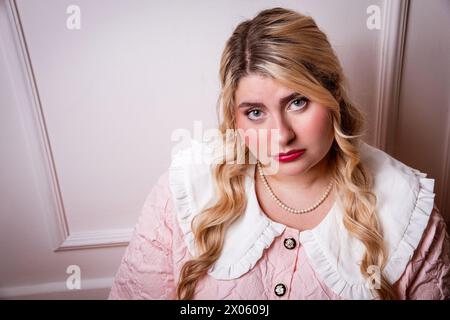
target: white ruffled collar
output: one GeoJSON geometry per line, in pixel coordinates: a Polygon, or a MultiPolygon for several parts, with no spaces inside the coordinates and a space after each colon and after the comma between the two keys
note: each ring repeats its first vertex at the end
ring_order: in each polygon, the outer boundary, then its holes
{"type": "MultiPolygon", "coordinates": [[[[384,231],[389,254],[389,259],[384,272],[391,283],[399,279],[419,242],[433,208],[434,200],[434,179],[426,178],[426,174],[409,167],[380,150],[362,142],[361,147],[361,159],[375,175],[374,191],[377,196],[379,220],[384,231]]],[[[372,299],[373,297],[367,281],[361,275],[359,265],[364,252],[364,246],[359,240],[351,236],[342,223],[343,210],[338,198],[326,217],[313,229],[299,232],[299,241],[303,245],[310,262],[316,273],[326,285],[338,295],[347,299],[372,299]]],[[[226,234],[223,250],[220,257],[207,273],[214,278],[225,280],[238,278],[253,268],[276,237],[283,233],[287,226],[269,219],[262,211],[257,200],[254,183],[255,165],[251,165],[245,182],[248,198],[247,208],[244,214],[230,226],[226,234]]],[[[201,143],[192,139],[192,144],[173,155],[169,173],[169,183],[177,213],[177,218],[189,251],[194,256],[196,252],[193,235],[190,224],[195,215],[215,201],[214,184],[212,177],[212,166],[204,162],[214,163],[214,153],[211,143],[201,143]]]]}

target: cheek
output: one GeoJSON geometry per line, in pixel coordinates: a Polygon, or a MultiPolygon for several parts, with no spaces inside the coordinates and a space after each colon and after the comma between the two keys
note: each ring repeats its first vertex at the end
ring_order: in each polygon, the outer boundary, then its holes
{"type": "Polygon", "coordinates": [[[251,129],[248,124],[248,123],[245,119],[244,120],[242,115],[236,115],[236,128],[241,140],[243,140],[246,146],[249,146],[250,142],[254,139],[251,139],[251,134],[250,136],[247,132],[247,130],[251,129]]]}
{"type": "Polygon", "coordinates": [[[241,139],[248,148],[254,153],[257,151],[258,146],[264,139],[264,137],[261,138],[261,132],[258,132],[258,130],[254,128],[250,127],[245,127],[240,126],[242,127],[237,127],[241,130],[238,130],[239,136],[240,134],[241,139]]]}
{"type": "Polygon", "coordinates": [[[256,127],[241,115],[236,117],[236,126],[238,130],[238,133],[241,139],[253,154],[257,154],[262,143],[264,147],[267,143],[268,135],[267,130],[260,130],[260,128],[256,127]]]}
{"type": "Polygon", "coordinates": [[[328,113],[327,109],[323,108],[324,109],[320,109],[313,113],[311,115],[308,119],[296,128],[296,132],[301,136],[309,140],[321,140],[326,139],[332,135],[332,131],[331,120],[328,113]]]}

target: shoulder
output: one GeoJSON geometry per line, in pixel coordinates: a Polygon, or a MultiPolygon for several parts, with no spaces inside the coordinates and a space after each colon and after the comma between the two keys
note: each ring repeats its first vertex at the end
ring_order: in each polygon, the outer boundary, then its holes
{"type": "Polygon", "coordinates": [[[194,243],[194,237],[191,227],[191,223],[194,217],[202,211],[202,209],[213,203],[216,198],[212,170],[213,165],[217,162],[220,157],[217,152],[218,149],[211,143],[199,142],[195,140],[191,140],[188,145],[181,148],[172,154],[171,162],[168,174],[168,183],[176,213],[176,220],[183,233],[187,247],[193,256],[197,252],[194,243]]]}
{"type": "Polygon", "coordinates": [[[169,228],[173,229],[172,197],[169,186],[169,172],[166,168],[158,177],[156,181],[152,186],[145,199],[136,226],[136,232],[146,238],[157,236],[162,239],[166,237],[161,230],[169,228]]]}
{"type": "Polygon", "coordinates": [[[172,247],[173,242],[171,216],[169,207],[170,193],[168,187],[168,172],[166,171],[158,178],[156,183],[152,185],[151,189],[146,198],[137,222],[117,272],[110,292],[109,299],[172,299],[175,293],[175,286],[173,282],[173,258],[172,247]],[[161,277],[161,274],[165,274],[169,276],[161,277]]]}
{"type": "Polygon", "coordinates": [[[427,178],[427,174],[409,166],[381,150],[362,142],[361,149],[361,159],[373,175],[374,181],[374,192],[377,198],[377,212],[386,241],[390,250],[390,257],[392,264],[387,271],[392,275],[392,280],[399,277],[402,270],[396,266],[395,259],[405,260],[412,255],[412,251],[416,248],[427,225],[434,206],[435,195],[434,191],[435,179],[427,178]]]}
{"type": "Polygon", "coordinates": [[[450,299],[450,241],[445,221],[442,216],[437,207],[435,206],[429,220],[428,224],[416,249],[413,256],[401,277],[395,285],[397,291],[400,297],[404,299],[450,299]]]}
{"type": "Polygon", "coordinates": [[[422,188],[421,184],[425,184],[429,188],[434,189],[434,179],[421,179],[427,177],[427,174],[409,166],[385,152],[362,141],[360,148],[360,154],[361,160],[371,172],[375,178],[374,185],[376,191],[382,187],[390,187],[390,193],[399,194],[397,193],[405,192],[409,191],[404,189],[405,185],[413,186],[416,193],[422,188]]]}
{"type": "Polygon", "coordinates": [[[422,237],[430,219],[434,206],[435,192],[434,194],[435,179],[427,178],[427,174],[409,166],[381,150],[362,142],[361,149],[361,158],[372,173],[374,178],[374,189],[377,199],[377,212],[389,254],[385,272],[391,282],[397,281],[405,269],[407,264],[411,259],[422,237]]]}
{"type": "MultiPolygon", "coordinates": [[[[434,204],[434,179],[426,178],[426,174],[410,167],[381,150],[366,143],[362,142],[360,146],[361,161],[373,177],[373,191],[376,196],[376,212],[383,232],[383,236],[388,253],[387,265],[383,271],[390,283],[397,282],[413,255],[428,224],[434,204]]],[[[351,299],[371,299],[372,295],[369,285],[361,274],[360,265],[366,249],[360,240],[350,235],[343,222],[344,210],[340,201],[330,218],[313,230],[308,230],[301,233],[300,238],[315,269],[327,285],[341,296],[351,299]]]]}

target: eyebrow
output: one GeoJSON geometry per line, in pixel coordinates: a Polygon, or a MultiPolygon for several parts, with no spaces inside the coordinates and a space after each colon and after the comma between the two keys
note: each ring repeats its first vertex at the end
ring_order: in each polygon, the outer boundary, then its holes
{"type": "MultiPolygon", "coordinates": [[[[284,105],[291,100],[299,96],[303,96],[295,91],[294,93],[282,98],[279,100],[279,104],[280,106],[284,105]]],[[[256,102],[243,102],[239,104],[238,108],[251,107],[264,107],[266,106],[262,103],[256,102]]]]}

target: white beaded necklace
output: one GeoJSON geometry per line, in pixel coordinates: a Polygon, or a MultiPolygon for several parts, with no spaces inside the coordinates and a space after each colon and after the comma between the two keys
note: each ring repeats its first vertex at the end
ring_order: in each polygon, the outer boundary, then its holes
{"type": "Polygon", "coordinates": [[[259,173],[263,180],[263,183],[268,191],[272,197],[280,207],[287,211],[291,213],[298,214],[303,214],[311,211],[318,207],[327,197],[330,191],[333,184],[333,181],[331,181],[325,193],[316,204],[315,204],[309,208],[305,209],[300,209],[300,210],[292,208],[283,203],[274,193],[269,185],[267,180],[262,170],[261,165],[259,161],[257,161],[257,165],[259,172],[259,173]]]}

